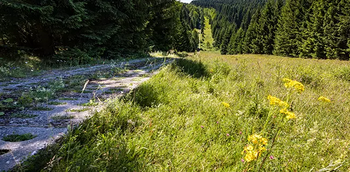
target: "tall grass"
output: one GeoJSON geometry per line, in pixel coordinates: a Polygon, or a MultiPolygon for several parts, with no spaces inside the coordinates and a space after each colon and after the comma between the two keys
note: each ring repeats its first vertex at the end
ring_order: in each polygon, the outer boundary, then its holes
{"type": "Polygon", "coordinates": [[[179,60],[161,70],[161,72],[132,92],[121,100],[113,100],[105,110],[97,113],[77,129],[71,132],[67,137],[50,169],[54,171],[213,171],[306,171],[332,170],[350,171],[349,152],[350,144],[349,113],[350,81],[338,76],[349,66],[349,62],[337,61],[295,59],[270,56],[254,55],[222,56],[217,53],[203,53],[199,56],[179,60]],[[248,162],[243,149],[252,142],[247,139],[254,134],[259,134],[267,139],[266,150],[253,160],[248,162]],[[267,98],[270,94],[289,103],[288,111],[295,113],[296,119],[286,119],[276,106],[271,105],[267,98]],[[301,82],[306,87],[304,92],[294,92],[284,87],[283,78],[287,78],[301,82]],[[330,98],[330,103],[318,101],[319,96],[330,98]]]}

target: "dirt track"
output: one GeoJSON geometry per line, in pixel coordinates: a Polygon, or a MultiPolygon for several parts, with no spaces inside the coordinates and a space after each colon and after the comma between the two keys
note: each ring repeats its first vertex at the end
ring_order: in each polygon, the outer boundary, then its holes
{"type": "Polygon", "coordinates": [[[65,103],[61,105],[45,105],[53,110],[47,111],[39,111],[27,109],[23,110],[23,113],[30,114],[36,117],[31,118],[16,118],[6,115],[0,118],[0,139],[8,135],[15,134],[23,134],[30,133],[36,136],[34,139],[20,142],[9,142],[0,140],[0,151],[5,152],[10,151],[0,156],[0,171],[4,170],[8,170],[13,167],[28,156],[33,155],[40,149],[44,148],[46,145],[51,144],[58,138],[67,132],[67,126],[77,125],[97,111],[101,110],[109,99],[121,96],[133,89],[143,82],[147,80],[162,66],[173,61],[169,59],[140,59],[124,62],[111,65],[100,65],[77,69],[67,70],[55,70],[36,77],[17,79],[12,81],[0,83],[0,89],[0,93],[5,93],[10,94],[15,91],[26,89],[29,85],[38,84],[42,85],[58,78],[67,78],[76,75],[84,75],[104,70],[108,70],[115,67],[122,68],[126,66],[131,66],[131,70],[129,70],[112,78],[88,81],[85,89],[87,93],[72,93],[61,95],[72,100],[49,100],[51,101],[65,103]],[[92,98],[96,98],[98,105],[93,107],[81,106],[83,104],[89,102],[92,98]]]}

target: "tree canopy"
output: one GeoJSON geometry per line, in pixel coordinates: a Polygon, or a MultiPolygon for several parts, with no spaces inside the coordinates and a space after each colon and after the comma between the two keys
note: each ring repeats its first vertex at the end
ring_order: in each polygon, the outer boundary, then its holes
{"type": "Polygon", "coordinates": [[[62,1],[54,0],[2,0],[0,3],[0,30],[1,46],[12,47],[30,52],[38,55],[45,59],[83,56],[86,57],[95,57],[99,56],[107,58],[113,58],[130,54],[139,53],[143,54],[152,51],[158,50],[167,51],[171,49],[175,49],[179,51],[193,51],[197,48],[198,42],[194,40],[193,30],[200,27],[201,8],[191,5],[185,5],[173,0],[120,0],[116,1],[100,0],[66,0],[62,1]]]}
{"type": "Polygon", "coordinates": [[[249,53],[264,54],[273,54],[285,56],[310,58],[339,59],[348,60],[350,56],[349,46],[350,42],[350,17],[349,12],[350,0],[337,0],[333,1],[329,0],[267,0],[269,1],[261,0],[250,1],[238,0],[196,0],[192,3],[199,6],[209,8],[215,8],[218,14],[212,22],[213,32],[216,47],[220,48],[223,54],[249,53]]]}

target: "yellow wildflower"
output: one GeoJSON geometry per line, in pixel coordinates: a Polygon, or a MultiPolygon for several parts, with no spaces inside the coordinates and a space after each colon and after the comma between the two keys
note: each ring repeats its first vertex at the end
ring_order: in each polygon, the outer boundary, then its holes
{"type": "Polygon", "coordinates": [[[289,119],[295,119],[296,117],[294,113],[290,112],[288,112],[286,118],[289,119]]]}
{"type": "Polygon", "coordinates": [[[230,108],[230,105],[228,103],[224,102],[221,103],[227,108],[230,108]]]}
{"type": "Polygon", "coordinates": [[[287,108],[284,108],[280,110],[281,115],[282,114],[286,114],[288,112],[287,108]]]}
{"type": "Polygon", "coordinates": [[[261,140],[260,140],[263,145],[267,145],[268,141],[266,138],[261,138],[261,140]]]}
{"type": "Polygon", "coordinates": [[[280,112],[282,114],[288,115],[285,117],[288,119],[295,119],[296,117],[294,113],[292,112],[290,112],[286,109],[288,108],[283,108],[285,109],[281,109],[280,112]]]}
{"type": "Polygon", "coordinates": [[[245,157],[244,159],[248,162],[250,162],[257,159],[258,153],[259,152],[253,151],[249,152],[248,152],[245,157]]]}
{"type": "Polygon", "coordinates": [[[268,96],[268,100],[270,100],[270,105],[276,105],[282,107],[288,107],[289,106],[288,103],[285,102],[281,100],[276,97],[274,97],[270,95],[268,96]]]}
{"type": "Polygon", "coordinates": [[[259,152],[262,153],[266,151],[267,149],[264,147],[259,147],[259,152]]]}
{"type": "Polygon", "coordinates": [[[262,137],[260,135],[254,134],[252,136],[251,134],[248,138],[248,141],[252,142],[254,144],[258,144],[260,138],[261,140],[262,137]]]}
{"type": "Polygon", "coordinates": [[[284,78],[282,79],[284,83],[287,83],[292,81],[293,80],[286,78],[284,78]]]}
{"type": "Polygon", "coordinates": [[[321,96],[317,99],[320,101],[329,103],[330,101],[331,103],[331,100],[323,96],[321,96]]]}
{"type": "Polygon", "coordinates": [[[301,93],[302,92],[304,91],[304,85],[301,83],[297,81],[286,78],[283,78],[283,81],[286,88],[293,88],[297,90],[297,91],[301,93]]]}
{"type": "Polygon", "coordinates": [[[245,155],[244,159],[248,162],[255,160],[264,152],[266,151],[266,147],[265,149],[264,145],[267,145],[267,139],[257,134],[253,134],[248,137],[248,141],[252,142],[255,145],[247,145],[245,146],[243,152],[242,150],[242,155],[246,154],[245,155]]]}
{"type": "Polygon", "coordinates": [[[248,145],[244,147],[244,151],[248,152],[253,150],[255,148],[251,145],[248,145]]]}
{"type": "Polygon", "coordinates": [[[253,135],[248,136],[248,141],[252,142],[254,144],[260,144],[267,145],[267,141],[268,142],[266,138],[264,138],[261,136],[257,134],[253,134],[253,135]]]}
{"type": "Polygon", "coordinates": [[[243,151],[241,152],[242,156],[245,152],[246,153],[250,152],[254,150],[254,147],[252,145],[248,145],[246,146],[245,146],[243,151]]]}

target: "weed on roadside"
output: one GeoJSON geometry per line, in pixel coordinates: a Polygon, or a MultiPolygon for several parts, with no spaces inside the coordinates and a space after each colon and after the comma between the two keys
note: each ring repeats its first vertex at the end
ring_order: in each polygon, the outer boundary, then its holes
{"type": "Polygon", "coordinates": [[[29,118],[34,118],[38,116],[38,115],[29,114],[23,113],[14,113],[10,115],[10,117],[15,118],[20,118],[24,119],[29,118]]]}
{"type": "Polygon", "coordinates": [[[18,142],[23,141],[30,140],[36,137],[37,137],[37,136],[30,133],[26,133],[28,134],[24,134],[20,135],[16,134],[8,135],[2,138],[2,140],[10,142],[18,142]]]}
{"type": "Polygon", "coordinates": [[[64,105],[68,103],[65,102],[49,102],[48,105],[64,105]]]}
{"type": "Polygon", "coordinates": [[[32,110],[37,111],[49,111],[53,110],[53,108],[45,107],[33,107],[32,110]]]}

